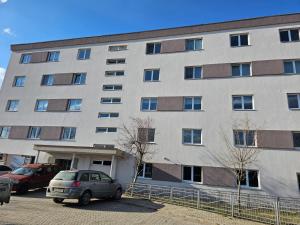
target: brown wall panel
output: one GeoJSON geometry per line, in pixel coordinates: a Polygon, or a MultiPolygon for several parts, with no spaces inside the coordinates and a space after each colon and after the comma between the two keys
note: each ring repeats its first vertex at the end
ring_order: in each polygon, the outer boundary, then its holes
{"type": "Polygon", "coordinates": [[[203,65],[203,78],[222,78],[231,77],[231,72],[232,74],[231,68],[231,64],[227,63],[225,64],[213,64],[203,65]]]}
{"type": "Polygon", "coordinates": [[[48,107],[47,111],[52,112],[61,112],[66,111],[67,107],[68,100],[66,99],[49,99],[48,102],[48,107]]]}
{"type": "Polygon", "coordinates": [[[278,75],[283,74],[284,69],[283,68],[283,60],[265,60],[263,61],[256,61],[252,62],[252,74],[253,76],[268,75],[278,75]]]}
{"type": "Polygon", "coordinates": [[[261,148],[265,148],[282,149],[292,149],[293,147],[293,140],[292,133],[291,131],[271,130],[261,130],[257,131],[257,146],[261,148]]]}
{"type": "Polygon", "coordinates": [[[56,85],[71,85],[72,83],[73,77],[73,73],[63,73],[59,74],[55,74],[54,76],[54,80],[53,84],[56,85]]]}
{"type": "Polygon", "coordinates": [[[33,63],[37,63],[46,62],[47,60],[48,52],[34,52],[36,53],[32,53],[32,57],[30,62],[33,63]]]}
{"type": "Polygon", "coordinates": [[[174,96],[170,97],[158,97],[157,110],[158,111],[183,111],[183,105],[184,97],[180,96],[174,96]]]}
{"type": "Polygon", "coordinates": [[[172,164],[168,164],[154,163],[152,169],[152,179],[155,180],[165,181],[176,182],[181,182],[181,176],[182,171],[181,169],[181,165],[172,164]]]}
{"type": "Polygon", "coordinates": [[[41,132],[41,134],[40,139],[45,140],[59,140],[61,135],[62,127],[57,127],[45,126],[47,127],[42,127],[41,132]]]}
{"type": "Polygon", "coordinates": [[[216,186],[235,187],[236,185],[236,179],[233,173],[230,169],[219,167],[202,167],[203,173],[203,184],[208,185],[216,186]]]}
{"type": "Polygon", "coordinates": [[[180,39],[178,40],[173,40],[163,41],[161,44],[161,53],[170,53],[181,52],[185,51],[185,39],[180,39]]]}
{"type": "Polygon", "coordinates": [[[12,126],[10,131],[9,138],[12,139],[26,139],[28,135],[29,127],[30,126],[12,126]]]}

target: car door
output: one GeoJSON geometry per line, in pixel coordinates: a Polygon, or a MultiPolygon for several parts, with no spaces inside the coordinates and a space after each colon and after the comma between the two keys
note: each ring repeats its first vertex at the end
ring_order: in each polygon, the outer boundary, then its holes
{"type": "Polygon", "coordinates": [[[90,189],[92,190],[93,196],[93,197],[97,198],[101,198],[102,197],[101,188],[101,181],[100,174],[95,172],[92,172],[90,175],[90,189]]]}
{"type": "Polygon", "coordinates": [[[101,181],[99,186],[100,188],[102,198],[103,197],[111,197],[113,192],[112,188],[113,190],[112,180],[109,176],[102,172],[100,172],[101,181]]]}

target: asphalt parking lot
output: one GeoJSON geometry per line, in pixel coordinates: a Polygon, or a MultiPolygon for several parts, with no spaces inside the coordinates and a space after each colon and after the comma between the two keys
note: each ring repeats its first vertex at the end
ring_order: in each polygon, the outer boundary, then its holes
{"type": "Polygon", "coordinates": [[[54,204],[51,199],[45,198],[45,190],[36,190],[28,193],[22,196],[13,195],[10,203],[0,206],[0,225],[19,225],[23,224],[30,225],[57,225],[61,224],[68,225],[82,225],[111,224],[115,225],[119,224],[126,225],[146,225],[150,224],[157,225],[190,225],[194,224],[213,225],[238,225],[242,224],[249,225],[259,224],[241,220],[236,220],[216,214],[188,208],[166,204],[157,203],[145,200],[133,199],[125,196],[119,201],[97,200],[93,200],[89,206],[85,207],[78,206],[76,201],[70,200],[63,204],[54,204]]]}

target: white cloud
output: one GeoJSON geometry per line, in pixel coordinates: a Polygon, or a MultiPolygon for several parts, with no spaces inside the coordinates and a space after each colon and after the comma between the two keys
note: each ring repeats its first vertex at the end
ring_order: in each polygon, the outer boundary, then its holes
{"type": "Polygon", "coordinates": [[[15,36],[14,32],[10,29],[12,28],[6,27],[8,28],[5,28],[1,31],[5,34],[11,36],[15,36]]]}
{"type": "Polygon", "coordinates": [[[0,89],[5,75],[6,70],[5,69],[5,68],[0,67],[0,89]]]}
{"type": "Polygon", "coordinates": [[[5,3],[9,0],[0,0],[0,5],[1,3],[5,3]]]}

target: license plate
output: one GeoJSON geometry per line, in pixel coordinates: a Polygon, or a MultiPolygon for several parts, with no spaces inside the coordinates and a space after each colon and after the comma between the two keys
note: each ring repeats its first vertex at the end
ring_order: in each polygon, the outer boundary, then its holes
{"type": "Polygon", "coordinates": [[[6,188],[0,188],[0,192],[5,192],[6,190],[6,188]]]}
{"type": "Polygon", "coordinates": [[[64,191],[64,189],[60,188],[54,188],[54,192],[58,192],[63,193],[64,191]]]}

